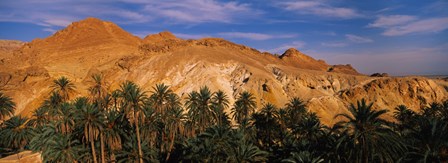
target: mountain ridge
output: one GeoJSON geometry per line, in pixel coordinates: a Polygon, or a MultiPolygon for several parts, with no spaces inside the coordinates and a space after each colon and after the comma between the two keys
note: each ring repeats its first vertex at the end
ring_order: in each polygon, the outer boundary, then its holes
{"type": "Polygon", "coordinates": [[[283,55],[278,56],[218,38],[206,38],[195,40],[183,40],[166,31],[156,34],[149,35],[142,39],[132,35],[113,23],[94,18],[89,18],[79,22],[75,22],[52,36],[27,43],[16,49],[11,50],[0,55],[6,61],[0,64],[0,89],[15,99],[17,104],[17,114],[28,116],[40,105],[50,92],[49,87],[53,80],[61,76],[67,76],[77,87],[77,96],[87,95],[87,88],[91,81],[90,76],[94,74],[101,74],[109,84],[108,91],[118,88],[119,84],[127,80],[133,81],[149,92],[156,83],[164,83],[170,85],[172,89],[182,97],[191,91],[197,90],[202,86],[207,85],[213,90],[222,90],[229,95],[231,103],[243,91],[249,91],[255,95],[259,107],[267,103],[272,103],[278,106],[283,106],[291,97],[298,97],[306,101],[310,110],[316,112],[326,124],[333,124],[335,114],[347,112],[346,106],[351,102],[362,97],[372,101],[381,101],[375,108],[387,107],[391,109],[399,104],[408,104],[412,107],[423,106],[433,102],[437,102],[447,98],[447,92],[439,82],[424,78],[383,78],[379,77],[373,78],[360,74],[350,65],[329,65],[324,61],[315,59],[302,53],[296,49],[287,49],[283,55]],[[404,91],[406,90],[423,90],[421,91],[404,91]],[[364,97],[371,93],[372,97],[364,97]]]}

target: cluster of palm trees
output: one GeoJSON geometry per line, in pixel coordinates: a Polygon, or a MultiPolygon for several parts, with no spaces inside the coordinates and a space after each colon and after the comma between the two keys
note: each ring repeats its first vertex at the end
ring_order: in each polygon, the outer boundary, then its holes
{"type": "Polygon", "coordinates": [[[381,118],[387,110],[373,110],[372,104],[362,100],[349,106],[350,114],[342,114],[335,116],[344,119],[330,128],[320,123],[315,113],[309,112],[300,98],[292,98],[282,109],[268,103],[258,109],[253,95],[248,92],[241,92],[232,106],[228,97],[223,91],[212,92],[207,86],[188,93],[184,101],[165,84],[157,84],[148,94],[135,83],[128,81],[121,84],[119,89],[108,92],[108,85],[100,75],[92,75],[93,83],[88,89],[91,95],[70,100],[75,92],[76,87],[68,78],[62,77],[54,81],[51,94],[33,114],[30,118],[13,116],[15,105],[11,98],[0,93],[0,155],[4,156],[28,149],[41,153],[44,162],[203,162],[417,162],[448,162],[448,101],[440,104],[434,103],[417,113],[404,106],[396,107],[394,114],[396,121],[390,122],[381,118]],[[230,115],[224,111],[231,109],[230,115]]]}

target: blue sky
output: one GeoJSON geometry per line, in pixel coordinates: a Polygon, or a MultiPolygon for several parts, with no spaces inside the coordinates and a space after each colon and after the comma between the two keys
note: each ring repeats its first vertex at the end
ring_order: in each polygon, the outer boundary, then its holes
{"type": "Polygon", "coordinates": [[[293,47],[317,59],[323,59],[332,64],[343,64],[350,63],[362,73],[387,72],[394,75],[429,74],[448,74],[448,1],[444,0],[317,0],[310,1],[276,0],[258,0],[232,1],[210,0],[50,0],[13,0],[15,1],[0,1],[0,39],[8,39],[30,41],[36,38],[44,38],[65,27],[72,22],[91,17],[95,17],[114,22],[131,33],[140,37],[166,30],[170,31],[179,37],[187,39],[195,39],[205,37],[220,37],[264,51],[281,54],[285,49],[293,47]]]}

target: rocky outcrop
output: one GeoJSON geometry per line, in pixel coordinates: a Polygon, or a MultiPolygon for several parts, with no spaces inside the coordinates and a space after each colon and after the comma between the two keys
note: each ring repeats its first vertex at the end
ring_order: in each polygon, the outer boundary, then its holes
{"type": "Polygon", "coordinates": [[[350,64],[345,64],[347,65],[332,65],[328,70],[328,72],[332,72],[348,74],[355,75],[362,75],[361,73],[357,72],[357,70],[353,68],[350,64]]]}
{"type": "Polygon", "coordinates": [[[387,73],[374,73],[369,76],[373,77],[389,77],[389,74],[387,73]]]}
{"type": "Polygon", "coordinates": [[[299,68],[316,70],[325,71],[327,70],[329,66],[325,61],[321,60],[316,60],[313,58],[309,56],[304,54],[296,49],[292,48],[291,48],[287,50],[279,57],[279,58],[286,62],[288,62],[292,65],[299,68]]]}

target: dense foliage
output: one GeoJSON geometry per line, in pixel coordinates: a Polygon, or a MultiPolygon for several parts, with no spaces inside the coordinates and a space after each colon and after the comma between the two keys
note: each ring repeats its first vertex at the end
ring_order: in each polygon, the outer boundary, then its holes
{"type": "Polygon", "coordinates": [[[127,81],[120,85],[119,89],[107,93],[107,84],[100,75],[93,75],[93,84],[89,87],[90,97],[80,97],[70,100],[77,87],[68,79],[63,77],[54,81],[52,92],[39,108],[35,110],[31,118],[16,116],[12,117],[15,105],[12,99],[0,93],[0,156],[4,156],[22,151],[27,149],[40,152],[44,162],[200,162],[444,162],[448,161],[448,101],[440,104],[435,103],[421,109],[421,112],[415,112],[404,106],[395,107],[394,116],[397,120],[393,122],[386,121],[381,117],[387,110],[373,110],[372,104],[362,100],[349,106],[349,114],[341,114],[334,117],[343,119],[331,128],[322,124],[316,114],[308,111],[300,98],[293,98],[282,109],[268,103],[258,109],[253,94],[244,91],[238,95],[235,103],[231,105],[227,95],[221,91],[214,92],[205,87],[187,94],[185,99],[180,98],[167,85],[161,84],[155,86],[150,92],[146,92],[133,82],[127,81]],[[231,110],[231,115],[227,114],[224,110],[231,110]],[[10,117],[6,122],[4,117],[10,117]]]}

